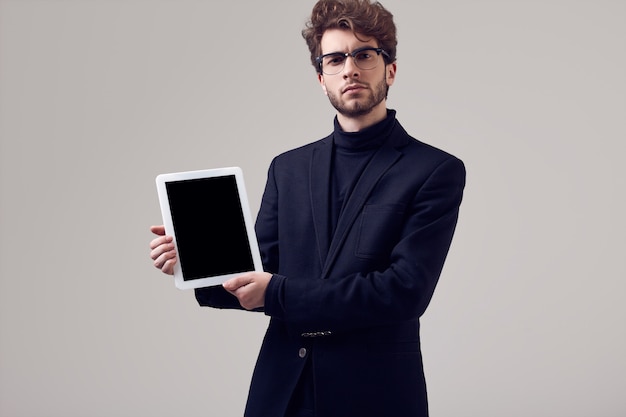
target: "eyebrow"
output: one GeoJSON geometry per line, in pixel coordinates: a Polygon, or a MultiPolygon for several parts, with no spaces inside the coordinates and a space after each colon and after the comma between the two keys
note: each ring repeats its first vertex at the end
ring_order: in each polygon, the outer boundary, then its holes
{"type": "Polygon", "coordinates": [[[347,53],[353,53],[353,52],[365,49],[377,49],[380,47],[376,46],[369,45],[365,45],[353,49],[349,51],[335,51],[326,53],[322,53],[320,56],[335,54],[339,54],[344,55],[347,53]]]}
{"type": "Polygon", "coordinates": [[[334,53],[339,53],[344,54],[348,52],[352,52],[359,49],[364,48],[373,48],[375,49],[381,47],[379,46],[367,44],[363,44],[361,45],[348,51],[335,51],[326,53],[322,52],[321,51],[322,48],[320,48],[321,55],[324,55],[334,53]]]}

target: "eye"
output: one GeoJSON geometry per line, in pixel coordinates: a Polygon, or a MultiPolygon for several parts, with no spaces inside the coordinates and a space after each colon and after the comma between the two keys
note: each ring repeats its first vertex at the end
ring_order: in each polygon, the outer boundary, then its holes
{"type": "Polygon", "coordinates": [[[374,57],[373,50],[368,50],[361,51],[355,54],[355,59],[361,61],[365,61],[370,60],[374,57]]]}
{"type": "Polygon", "coordinates": [[[345,56],[341,54],[337,54],[335,55],[330,55],[325,57],[323,61],[323,65],[331,66],[335,66],[342,65],[345,59],[345,56]]]}

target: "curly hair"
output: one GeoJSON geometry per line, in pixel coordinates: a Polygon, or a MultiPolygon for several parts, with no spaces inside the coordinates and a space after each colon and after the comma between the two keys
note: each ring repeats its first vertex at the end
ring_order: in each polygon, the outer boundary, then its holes
{"type": "Polygon", "coordinates": [[[368,0],[319,0],[313,8],[310,19],[306,24],[302,34],[308,46],[311,56],[311,62],[318,72],[321,71],[316,62],[316,57],[321,55],[321,39],[327,29],[342,29],[352,31],[358,38],[359,34],[368,38],[372,37],[377,40],[378,46],[386,51],[390,56],[385,58],[387,64],[395,62],[396,58],[397,36],[392,14],[377,1],[373,3],[368,0]]]}

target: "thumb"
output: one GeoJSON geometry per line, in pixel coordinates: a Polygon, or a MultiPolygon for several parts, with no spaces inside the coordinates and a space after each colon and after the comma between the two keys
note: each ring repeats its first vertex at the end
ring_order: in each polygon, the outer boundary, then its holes
{"type": "Polygon", "coordinates": [[[150,230],[153,234],[161,236],[165,235],[165,230],[164,225],[154,225],[150,227],[150,230]]]}
{"type": "Polygon", "coordinates": [[[222,284],[225,289],[230,292],[236,291],[238,289],[250,283],[250,279],[245,276],[237,276],[226,281],[222,284]]]}

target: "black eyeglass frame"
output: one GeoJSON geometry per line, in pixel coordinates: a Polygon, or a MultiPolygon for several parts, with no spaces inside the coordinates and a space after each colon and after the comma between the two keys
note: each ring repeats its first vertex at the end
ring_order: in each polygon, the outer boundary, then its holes
{"type": "MultiPolygon", "coordinates": [[[[318,71],[320,74],[324,74],[322,66],[324,58],[330,56],[340,56],[346,58],[351,57],[355,59],[356,55],[362,52],[369,50],[376,52],[377,56],[383,55],[383,59],[390,59],[390,56],[384,49],[375,47],[368,46],[364,47],[358,48],[351,52],[342,53],[340,52],[333,52],[321,55],[315,58],[316,63],[318,67],[318,71]]],[[[332,74],[325,74],[328,75],[335,75],[342,71],[340,70],[339,72],[332,74]]],[[[359,67],[355,60],[357,67],[359,67]]],[[[345,59],[344,61],[344,67],[345,65],[345,59]]],[[[387,65],[387,63],[384,64],[387,65]]]]}

